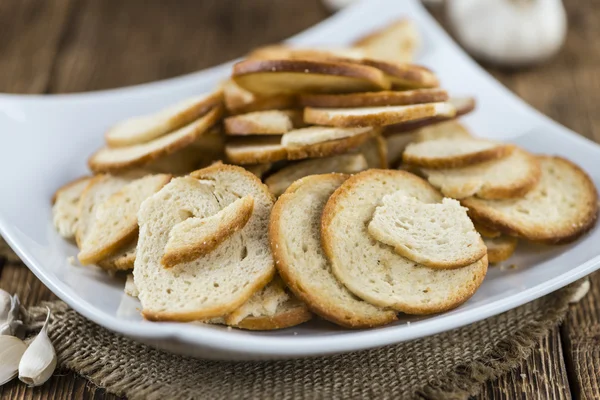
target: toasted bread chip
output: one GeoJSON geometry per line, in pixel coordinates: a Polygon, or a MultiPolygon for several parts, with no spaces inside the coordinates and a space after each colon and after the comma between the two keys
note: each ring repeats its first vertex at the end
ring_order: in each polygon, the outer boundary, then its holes
{"type": "Polygon", "coordinates": [[[286,133],[282,136],[281,141],[282,145],[289,147],[311,145],[328,141],[346,138],[366,133],[373,130],[369,127],[359,128],[343,128],[316,126],[311,126],[311,127],[293,130],[286,133]]]}
{"type": "Polygon", "coordinates": [[[252,196],[245,196],[230,204],[214,215],[207,217],[191,217],[177,224],[171,229],[161,262],[165,268],[171,268],[179,264],[192,261],[211,252],[224,241],[245,226],[252,214],[254,203],[252,196]]]}
{"type": "Polygon", "coordinates": [[[386,77],[391,83],[393,88],[400,89],[410,89],[433,88],[439,86],[439,81],[434,73],[430,70],[421,66],[412,64],[388,62],[374,59],[362,59],[360,62],[365,65],[374,67],[384,72],[386,77]]]}
{"type": "Polygon", "coordinates": [[[377,107],[355,108],[313,108],[309,107],[305,108],[304,117],[304,121],[308,123],[331,126],[346,127],[382,126],[394,124],[399,122],[415,120],[437,116],[455,116],[455,109],[450,103],[444,102],[437,103],[432,103],[402,106],[377,107]]]}
{"type": "Polygon", "coordinates": [[[116,172],[124,170],[143,166],[153,161],[171,154],[194,143],[196,141],[212,127],[218,122],[223,112],[223,108],[219,106],[213,109],[197,120],[175,131],[147,142],[126,147],[118,148],[111,148],[105,147],[99,150],[90,157],[88,161],[89,167],[95,172],[116,172]]]}
{"type": "Polygon", "coordinates": [[[271,95],[309,93],[347,93],[380,90],[390,88],[390,83],[385,77],[382,71],[372,67],[351,63],[301,60],[245,60],[234,65],[233,69],[232,78],[238,85],[251,92],[261,95],[271,95]]]}
{"type": "Polygon", "coordinates": [[[223,99],[223,94],[220,90],[215,92],[189,98],[175,104],[152,114],[131,118],[119,123],[107,131],[105,137],[107,144],[111,147],[119,147],[130,146],[150,141],[182,127],[192,122],[222,103],[223,99]]]}
{"type": "Polygon", "coordinates": [[[402,91],[388,91],[342,94],[308,94],[300,95],[298,100],[300,105],[307,107],[330,108],[347,108],[372,107],[387,106],[406,105],[448,101],[448,95],[445,90],[437,88],[431,89],[421,89],[402,91]]]}
{"type": "Polygon", "coordinates": [[[302,114],[302,110],[270,110],[266,111],[261,111],[238,115],[229,117],[224,119],[225,132],[229,135],[280,135],[290,131],[303,125],[302,114]]]}
{"type": "Polygon", "coordinates": [[[548,244],[568,243],[578,238],[594,226],[598,217],[598,194],[593,182],[581,168],[566,159],[556,156],[537,156],[541,169],[541,178],[535,187],[520,198],[501,200],[486,200],[472,197],[462,200],[462,204],[469,209],[469,215],[477,222],[508,235],[548,244]]]}
{"type": "Polygon", "coordinates": [[[413,61],[416,50],[419,46],[420,42],[418,31],[414,22],[407,19],[402,19],[392,23],[389,25],[357,40],[353,46],[366,53],[368,57],[402,63],[408,63],[413,61]]]}
{"type": "Polygon", "coordinates": [[[489,263],[494,264],[505,261],[510,258],[516,249],[518,242],[517,238],[506,236],[500,236],[495,238],[484,238],[484,242],[487,248],[487,252],[489,263]]]}
{"type": "Polygon", "coordinates": [[[403,154],[403,162],[410,166],[434,169],[441,169],[466,167],[479,164],[488,161],[503,158],[510,155],[516,147],[514,145],[497,142],[489,140],[470,138],[444,138],[408,144],[403,154]]]}
{"type": "Polygon", "coordinates": [[[52,201],[52,211],[53,223],[59,234],[66,239],[74,239],[77,229],[77,225],[79,218],[79,210],[78,206],[80,198],[92,177],[81,177],[64,185],[57,190],[53,196],[52,201]]]}
{"type": "Polygon", "coordinates": [[[325,157],[345,153],[358,148],[375,135],[377,131],[370,128],[368,131],[356,134],[355,135],[339,139],[326,141],[309,145],[297,146],[286,146],[287,156],[289,160],[296,160],[308,158],[312,158],[325,157]]]}
{"type": "Polygon", "coordinates": [[[229,79],[222,84],[225,106],[228,112],[233,115],[238,114],[269,110],[277,110],[290,109],[296,107],[296,100],[294,96],[287,95],[267,96],[258,96],[240,87],[233,80],[229,79]]]}
{"type": "Polygon", "coordinates": [[[247,164],[270,163],[287,159],[287,152],[285,146],[281,145],[281,136],[266,136],[257,138],[242,138],[230,141],[226,146],[225,151],[228,160],[233,163],[242,165],[247,164]]]}

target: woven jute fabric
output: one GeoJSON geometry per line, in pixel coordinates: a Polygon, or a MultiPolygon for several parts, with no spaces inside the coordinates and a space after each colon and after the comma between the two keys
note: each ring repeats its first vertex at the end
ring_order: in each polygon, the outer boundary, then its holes
{"type": "Polygon", "coordinates": [[[49,332],[58,354],[60,365],[76,372],[112,393],[135,399],[356,399],[363,398],[392,399],[464,399],[479,392],[484,382],[506,373],[526,357],[543,336],[562,319],[568,308],[569,300],[579,284],[574,284],[557,292],[502,314],[457,330],[384,348],[334,356],[284,361],[232,362],[201,360],[174,355],[149,347],[113,333],[87,320],[61,302],[48,302],[28,310],[28,325],[33,330],[38,329],[46,314],[46,306],[51,309],[53,317],[49,332]]]}

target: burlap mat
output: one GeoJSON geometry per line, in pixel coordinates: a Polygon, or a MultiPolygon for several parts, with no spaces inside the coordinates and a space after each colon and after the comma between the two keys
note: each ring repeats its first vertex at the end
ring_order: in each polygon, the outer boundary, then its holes
{"type": "MultiPolygon", "coordinates": [[[[345,399],[363,398],[424,399],[465,399],[480,392],[484,382],[506,373],[526,358],[534,347],[566,314],[570,298],[579,286],[579,282],[557,292],[495,317],[449,332],[384,348],[335,356],[287,361],[227,362],[200,360],[170,354],[138,343],[109,331],[85,319],[59,301],[45,303],[29,309],[26,323],[32,331],[39,329],[46,313],[45,306],[49,306],[54,314],[49,333],[58,354],[60,366],[75,371],[109,392],[135,399],[345,399]]],[[[12,258],[4,249],[0,249],[0,255],[12,258]]]]}

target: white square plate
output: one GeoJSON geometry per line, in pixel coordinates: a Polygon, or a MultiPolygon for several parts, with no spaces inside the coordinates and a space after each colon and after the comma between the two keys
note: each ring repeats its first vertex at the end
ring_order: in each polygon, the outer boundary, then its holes
{"type": "MultiPolygon", "coordinates": [[[[185,97],[210,90],[229,73],[230,63],[201,72],[169,80],[127,88],[83,94],[47,96],[22,96],[0,95],[0,134],[2,139],[0,217],[0,232],[41,281],[79,313],[111,330],[168,350],[193,356],[226,359],[288,358],[339,353],[396,343],[456,328],[511,309],[562,287],[598,269],[600,265],[600,231],[598,227],[571,245],[550,248],[522,244],[511,261],[519,268],[506,270],[491,267],[481,289],[464,305],[453,311],[425,318],[405,318],[392,325],[376,329],[357,331],[342,330],[322,321],[314,321],[292,329],[272,332],[252,332],[226,329],[222,327],[171,323],[154,323],[143,321],[136,309],[140,303],[123,294],[123,282],[93,268],[74,267],[66,259],[76,254],[76,248],[59,237],[52,226],[50,199],[56,188],[76,177],[86,174],[86,158],[103,142],[103,132],[112,124],[127,117],[156,109],[185,97]]],[[[596,185],[600,185],[600,147],[559,125],[532,109],[489,76],[458,48],[417,1],[368,0],[338,14],[290,40],[294,43],[306,45],[342,45],[403,15],[415,20],[424,39],[417,62],[431,67],[438,73],[443,85],[454,95],[475,94],[479,109],[464,120],[480,136],[512,141],[533,152],[563,155],[577,162],[590,174],[596,185]]]]}

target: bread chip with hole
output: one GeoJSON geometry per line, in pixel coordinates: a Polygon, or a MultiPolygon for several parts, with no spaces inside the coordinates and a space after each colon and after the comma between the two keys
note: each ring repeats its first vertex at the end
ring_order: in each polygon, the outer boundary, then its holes
{"type": "Polygon", "coordinates": [[[171,229],[161,262],[165,268],[170,268],[183,263],[192,261],[211,252],[224,241],[245,226],[252,214],[254,202],[252,196],[245,196],[236,200],[212,216],[204,217],[191,217],[177,224],[171,229]]]}

